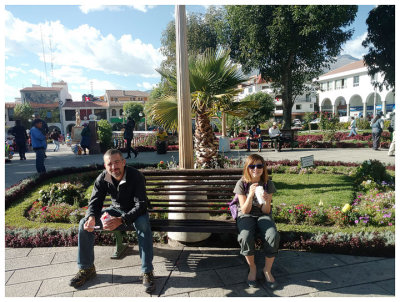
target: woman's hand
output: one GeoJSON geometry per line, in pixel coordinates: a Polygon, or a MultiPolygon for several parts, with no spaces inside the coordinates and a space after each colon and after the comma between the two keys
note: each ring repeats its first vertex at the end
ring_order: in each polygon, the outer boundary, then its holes
{"type": "Polygon", "coordinates": [[[253,197],[255,193],[256,189],[258,185],[258,183],[255,183],[251,185],[249,189],[249,196],[252,196],[253,197]]]}
{"type": "Polygon", "coordinates": [[[264,199],[266,203],[270,203],[272,200],[272,194],[268,194],[268,193],[264,191],[263,196],[264,199]]]}

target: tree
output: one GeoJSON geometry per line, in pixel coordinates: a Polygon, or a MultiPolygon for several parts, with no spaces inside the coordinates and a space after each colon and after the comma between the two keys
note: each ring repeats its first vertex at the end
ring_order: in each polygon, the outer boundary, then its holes
{"type": "Polygon", "coordinates": [[[297,5],[267,6],[246,5],[248,6],[226,6],[227,18],[225,31],[231,50],[231,57],[242,65],[244,72],[249,72],[253,69],[258,69],[265,80],[270,81],[277,92],[282,95],[284,127],[286,129],[290,128],[292,108],[296,97],[307,91],[307,83],[322,73],[323,69],[333,62],[341,50],[341,45],[351,37],[353,30],[345,30],[344,28],[353,22],[357,11],[357,6],[345,6],[297,5]]]}
{"type": "Polygon", "coordinates": [[[373,77],[377,72],[382,72],[384,76],[384,79],[382,83],[375,82],[374,85],[382,90],[384,85],[388,89],[390,87],[395,88],[395,5],[380,5],[371,10],[367,19],[366,22],[368,26],[368,33],[366,38],[362,43],[363,47],[368,47],[368,52],[364,57],[368,70],[368,74],[373,77]]]}
{"type": "MultiPolygon", "coordinates": [[[[241,90],[237,88],[239,84],[247,80],[241,72],[238,65],[230,61],[229,56],[229,51],[221,49],[217,50],[207,49],[204,54],[189,57],[189,77],[192,106],[192,111],[195,116],[195,141],[196,167],[211,168],[213,160],[217,154],[217,149],[214,143],[214,134],[210,122],[210,116],[215,116],[218,111],[232,112],[238,114],[245,114],[246,110],[232,100],[241,90]]],[[[155,102],[150,111],[150,115],[159,125],[177,126],[177,106],[176,95],[173,95],[159,102],[155,102]]],[[[177,84],[176,73],[159,70],[157,71],[176,89],[177,84]]],[[[247,108],[250,102],[246,102],[247,108]]]]}
{"type": "Polygon", "coordinates": [[[270,118],[275,108],[274,100],[273,97],[266,93],[262,92],[257,92],[257,93],[249,95],[245,97],[244,101],[248,101],[256,103],[256,108],[249,108],[248,113],[245,118],[243,118],[244,123],[248,126],[254,126],[260,124],[264,122],[270,118]]]}
{"type": "Polygon", "coordinates": [[[17,104],[14,109],[14,119],[17,120],[17,119],[21,120],[21,123],[25,128],[30,129],[31,127],[31,122],[28,121],[31,119],[34,112],[32,107],[31,107],[29,103],[25,103],[23,104],[17,104]]]}
{"type": "MultiPolygon", "coordinates": [[[[211,6],[207,11],[205,15],[192,13],[187,15],[187,40],[188,52],[191,54],[196,54],[203,53],[208,48],[217,48],[219,44],[218,39],[222,36],[220,33],[222,26],[222,10],[211,6]]],[[[176,61],[176,47],[175,24],[174,20],[168,23],[167,28],[162,32],[161,43],[162,44],[161,51],[166,58],[161,64],[160,70],[175,71],[176,61]]]]}
{"type": "Polygon", "coordinates": [[[138,124],[143,117],[144,115],[143,109],[144,109],[143,105],[139,103],[135,102],[128,102],[123,105],[123,110],[127,118],[130,117],[134,120],[136,125],[138,124]],[[139,115],[142,114],[142,116],[139,115]]]}

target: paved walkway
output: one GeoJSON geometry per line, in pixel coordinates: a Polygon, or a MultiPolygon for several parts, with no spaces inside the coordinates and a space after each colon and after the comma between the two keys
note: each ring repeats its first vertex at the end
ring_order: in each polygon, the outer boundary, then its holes
{"type": "MultiPolygon", "coordinates": [[[[260,279],[258,288],[248,288],[246,282],[247,266],[237,247],[234,239],[227,240],[228,244],[213,235],[210,240],[196,246],[185,246],[178,244],[156,244],[154,248],[154,261],[157,289],[153,296],[170,297],[250,297],[258,296],[269,297],[343,297],[347,296],[372,297],[395,296],[395,258],[362,257],[334,254],[323,254],[281,250],[273,267],[273,274],[282,286],[273,291],[266,288],[260,279]]],[[[148,296],[143,290],[140,280],[140,262],[137,246],[132,246],[123,259],[117,260],[108,259],[114,248],[110,246],[95,246],[97,277],[78,290],[68,286],[69,279],[77,272],[76,257],[78,247],[66,247],[5,249],[5,297],[25,296],[30,297],[53,296],[74,297],[85,296],[89,297],[148,296]]],[[[310,149],[308,150],[289,150],[278,153],[266,149],[259,154],[270,160],[279,160],[283,159],[298,160],[303,156],[314,155],[315,160],[331,160],[353,162],[361,162],[368,159],[378,159],[386,163],[394,164],[394,158],[387,156],[387,151],[373,151],[369,149],[310,149]]],[[[94,163],[102,164],[102,155],[76,156],[64,145],[59,152],[47,152],[48,158],[45,163],[48,170],[70,166],[82,166],[94,163]]],[[[19,161],[18,156],[5,166],[5,182],[8,187],[26,177],[35,173],[34,153],[27,153],[27,161],[19,161]]],[[[130,158],[129,162],[155,163],[161,160],[168,161],[173,157],[177,160],[178,152],[169,152],[165,155],[158,155],[154,152],[141,153],[136,159],[130,158]]],[[[249,153],[233,151],[225,154],[230,157],[245,156],[249,153]]],[[[263,266],[262,254],[257,254],[256,258],[259,268],[263,266]]]]}
{"type": "MultiPolygon", "coordinates": [[[[248,288],[245,281],[247,277],[247,264],[237,248],[172,246],[170,245],[154,245],[154,263],[157,289],[152,296],[171,297],[255,297],[342,297],[347,296],[378,297],[395,296],[395,258],[362,257],[336,254],[321,254],[282,250],[273,267],[273,274],[280,283],[280,289],[268,290],[260,279],[257,288],[248,288]]],[[[108,259],[114,248],[109,246],[95,246],[97,276],[78,290],[68,285],[69,281],[77,271],[76,259],[77,247],[39,248],[6,248],[5,277],[5,297],[23,296],[34,297],[51,296],[74,297],[117,297],[150,296],[144,292],[140,279],[140,262],[137,246],[133,246],[123,259],[117,260],[108,259]]],[[[256,255],[257,262],[262,262],[261,254],[256,255]]]]}

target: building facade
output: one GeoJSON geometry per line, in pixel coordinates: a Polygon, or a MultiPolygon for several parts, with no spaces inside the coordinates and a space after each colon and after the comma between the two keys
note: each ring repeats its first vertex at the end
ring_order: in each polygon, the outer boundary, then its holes
{"type": "Polygon", "coordinates": [[[112,123],[123,123],[124,119],[123,104],[130,102],[135,102],[139,103],[143,105],[147,101],[149,97],[149,93],[141,91],[129,90],[106,90],[105,96],[105,100],[108,104],[108,111],[109,121],[112,123]]]}
{"type": "Polygon", "coordinates": [[[381,91],[373,87],[373,81],[381,81],[383,75],[379,74],[373,79],[368,75],[368,71],[363,60],[355,62],[348,64],[324,74],[314,81],[319,84],[319,107],[321,112],[326,112],[338,115],[344,117],[348,117],[352,116],[361,117],[374,116],[376,112],[382,111],[385,114],[393,111],[395,107],[394,92],[385,88],[381,91]]]}

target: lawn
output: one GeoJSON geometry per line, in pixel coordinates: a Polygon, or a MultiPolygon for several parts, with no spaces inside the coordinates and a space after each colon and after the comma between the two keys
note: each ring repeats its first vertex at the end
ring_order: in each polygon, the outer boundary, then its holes
{"type": "Polygon", "coordinates": [[[301,204],[313,206],[317,206],[321,200],[325,206],[342,206],[346,203],[351,202],[354,196],[354,189],[352,183],[352,178],[346,175],[322,174],[310,174],[306,175],[292,174],[273,174],[273,180],[277,189],[277,193],[273,196],[273,204],[279,204],[284,203],[288,205],[301,204]]]}

